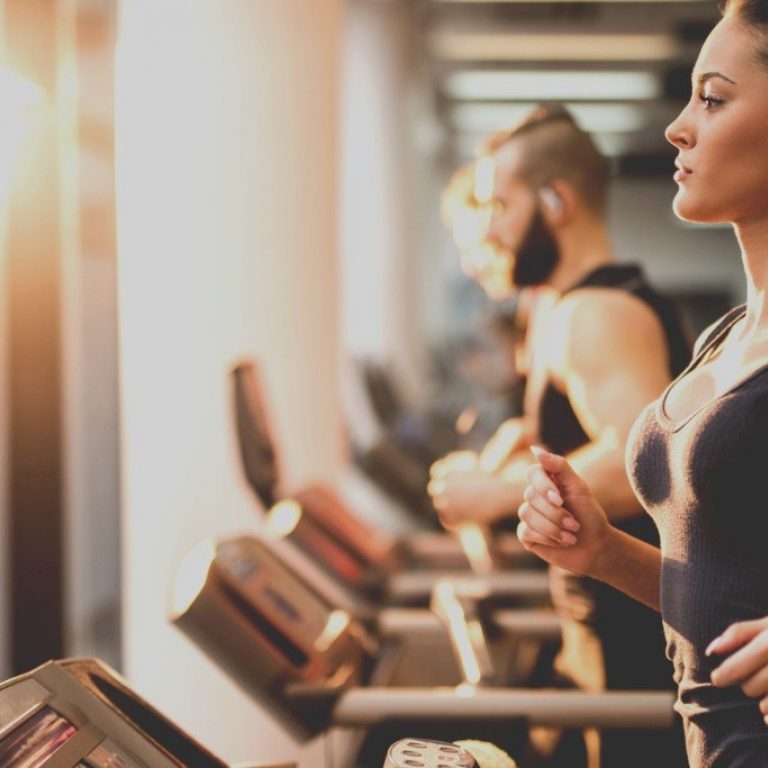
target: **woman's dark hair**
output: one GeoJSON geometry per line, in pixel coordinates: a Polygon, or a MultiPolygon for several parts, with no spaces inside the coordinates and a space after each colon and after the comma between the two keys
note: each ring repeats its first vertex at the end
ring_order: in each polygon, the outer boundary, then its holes
{"type": "Polygon", "coordinates": [[[757,42],[757,53],[761,63],[768,68],[768,0],[726,0],[722,8],[723,16],[726,17],[730,16],[738,20],[752,32],[757,42]]]}

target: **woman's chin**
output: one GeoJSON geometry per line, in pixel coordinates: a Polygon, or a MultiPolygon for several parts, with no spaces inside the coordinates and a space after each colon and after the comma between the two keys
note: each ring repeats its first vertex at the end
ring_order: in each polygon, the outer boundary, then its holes
{"type": "Polygon", "coordinates": [[[723,220],[718,217],[713,210],[707,210],[705,206],[700,205],[687,194],[685,190],[681,188],[676,195],[672,205],[673,211],[677,218],[687,222],[704,224],[709,223],[719,223],[723,220]]]}

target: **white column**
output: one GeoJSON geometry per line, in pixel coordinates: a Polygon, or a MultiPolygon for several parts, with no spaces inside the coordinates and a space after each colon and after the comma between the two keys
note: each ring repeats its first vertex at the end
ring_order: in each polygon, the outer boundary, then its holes
{"type": "Polygon", "coordinates": [[[342,307],[343,345],[346,353],[369,356],[395,365],[397,377],[414,391],[423,383],[417,369],[423,361],[419,299],[419,259],[418,236],[423,208],[419,196],[417,164],[409,122],[414,107],[413,66],[414,4],[400,0],[385,3],[361,0],[348,3],[345,18],[342,147],[342,307]]]}
{"type": "Polygon", "coordinates": [[[247,354],[262,358],[277,430],[285,436],[286,467],[294,481],[337,473],[343,462],[337,390],[337,68],[341,0],[129,0],[120,8],[116,81],[118,252],[121,359],[125,657],[127,677],[149,698],[228,761],[300,758],[305,767],[322,765],[322,744],[300,750],[263,709],[257,706],[166,621],[170,585],[177,562],[197,539],[254,527],[256,507],[241,477],[233,428],[228,369],[234,359],[247,354]]]}
{"type": "Polygon", "coordinates": [[[11,572],[9,556],[8,526],[9,522],[8,508],[9,456],[9,426],[8,347],[8,298],[9,294],[7,257],[6,250],[7,214],[5,190],[0,186],[0,431],[0,635],[0,679],[4,680],[11,675],[11,629],[10,625],[11,615],[9,602],[11,581],[11,572]]]}
{"type": "MultiPolygon", "coordinates": [[[[9,394],[7,370],[9,357],[8,352],[9,333],[8,300],[9,296],[7,255],[6,250],[7,224],[7,205],[8,181],[5,177],[8,172],[3,173],[3,166],[8,166],[8,160],[0,155],[0,563],[0,645],[0,679],[5,679],[11,675],[10,652],[10,617],[9,596],[11,575],[8,546],[8,490],[9,474],[8,469],[9,413],[8,400],[9,394]]],[[[4,4],[0,4],[0,38],[5,46],[5,33],[4,4]]]]}

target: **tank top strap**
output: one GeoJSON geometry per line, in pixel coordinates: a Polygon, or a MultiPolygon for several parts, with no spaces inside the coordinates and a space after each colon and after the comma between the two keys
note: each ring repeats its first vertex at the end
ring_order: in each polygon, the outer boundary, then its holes
{"type": "Polygon", "coordinates": [[[746,305],[742,304],[728,311],[714,326],[698,346],[693,357],[692,364],[695,365],[701,356],[708,352],[715,343],[721,338],[722,334],[744,315],[746,309],[746,305]]]}
{"type": "Polygon", "coordinates": [[[574,291],[585,288],[597,288],[602,287],[622,290],[632,293],[646,284],[642,272],[638,266],[633,264],[609,264],[598,267],[586,275],[582,279],[566,288],[561,294],[561,298],[574,291]]]}

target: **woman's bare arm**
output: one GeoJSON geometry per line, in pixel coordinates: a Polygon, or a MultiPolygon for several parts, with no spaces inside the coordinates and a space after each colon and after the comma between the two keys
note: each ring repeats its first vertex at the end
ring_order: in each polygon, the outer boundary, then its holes
{"type": "Polygon", "coordinates": [[[538,462],[528,472],[529,484],[525,492],[525,500],[519,511],[518,537],[525,547],[546,561],[570,571],[602,580],[652,608],[659,611],[661,556],[660,550],[628,535],[610,525],[605,512],[584,480],[577,474],[563,457],[534,448],[538,462]]]}

